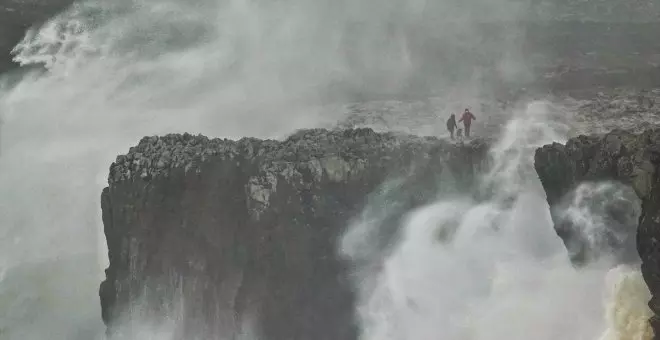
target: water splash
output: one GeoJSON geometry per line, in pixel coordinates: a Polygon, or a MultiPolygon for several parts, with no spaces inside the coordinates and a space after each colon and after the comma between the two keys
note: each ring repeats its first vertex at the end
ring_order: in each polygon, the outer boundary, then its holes
{"type": "MultiPolygon", "coordinates": [[[[102,334],[96,289],[107,261],[99,217],[98,196],[111,161],[144,135],[184,131],[226,137],[278,137],[295,129],[335,121],[346,112],[322,106],[329,101],[342,102],[370,94],[444,90],[451,97],[471,102],[489,92],[488,77],[523,78],[527,68],[517,51],[519,29],[501,39],[477,31],[475,23],[486,20],[514,21],[524,15],[524,2],[509,0],[452,1],[346,0],[293,1],[203,0],[192,4],[171,0],[118,0],[80,2],[38,29],[31,30],[14,50],[15,60],[24,65],[45,64],[49,72],[27,74],[18,84],[0,86],[0,112],[3,122],[0,144],[0,218],[2,222],[0,256],[9,268],[0,284],[0,299],[16,298],[17,304],[1,303],[0,312],[12,322],[2,325],[3,339],[90,339],[95,331],[102,334]],[[61,301],[68,293],[75,298],[61,301]]],[[[506,160],[486,183],[516,199],[507,202],[446,202],[419,212],[421,217],[409,220],[401,249],[390,258],[380,276],[369,277],[377,292],[363,291],[362,314],[367,336],[382,340],[389,332],[413,339],[430,338],[441,324],[443,335],[486,338],[488,329],[496,336],[513,332],[510,314],[496,312],[496,307],[522,308],[530,318],[528,325],[551,333],[557,330],[541,322],[537,305],[554,317],[570,308],[559,302],[578,301],[569,311],[597,319],[599,308],[594,295],[601,283],[601,268],[576,272],[568,266],[560,243],[551,229],[547,210],[538,194],[505,172],[524,166],[530,146],[542,142],[529,126],[541,128],[546,120],[533,118],[529,109],[511,123],[506,136],[518,136],[498,146],[512,157],[493,158],[506,160]],[[438,220],[458,228],[450,246],[438,247],[426,237],[438,220]],[[443,289],[437,282],[460,286],[458,291],[443,289]],[[512,131],[525,130],[530,142],[512,131]],[[536,291],[548,293],[541,300],[536,291]],[[381,318],[374,318],[372,312],[381,312],[381,318]],[[494,234],[492,227],[504,229],[494,234]]],[[[601,329],[578,317],[565,320],[576,334],[601,329]]],[[[144,337],[168,338],[167,330],[145,329],[144,337]]],[[[543,141],[556,138],[544,129],[543,141]]]]}
{"type": "MultiPolygon", "coordinates": [[[[648,301],[648,290],[641,279],[637,268],[624,275],[617,275],[610,258],[596,260],[577,270],[571,263],[568,251],[555,232],[544,195],[531,166],[534,149],[552,140],[561,139],[568,129],[564,125],[550,122],[556,118],[545,103],[536,102],[516,113],[505,129],[504,135],[492,149],[494,161],[491,170],[482,178],[485,187],[495,188],[495,194],[482,201],[473,201],[467,192],[464,198],[442,198],[437,202],[410,212],[401,227],[401,237],[391,251],[357,252],[358,239],[369,229],[372,235],[379,229],[378,220],[359,220],[349,227],[340,252],[357,264],[356,281],[359,300],[357,315],[361,325],[361,340],[400,339],[454,339],[459,340],[534,339],[598,339],[613,332],[619,335],[610,339],[629,339],[648,334],[647,307],[638,301],[648,301]],[[616,281],[615,295],[606,295],[606,278],[616,281]],[[604,312],[603,300],[607,305],[607,318],[604,312]]],[[[581,226],[593,236],[605,233],[608,226],[596,222],[581,226]]],[[[606,195],[599,198],[614,205],[621,197],[606,195]]],[[[595,209],[587,216],[597,221],[604,212],[595,209]]],[[[580,204],[572,204],[566,210],[576,209],[580,204]]],[[[640,213],[633,209],[628,213],[640,213]]]]}
{"type": "Polygon", "coordinates": [[[629,186],[615,182],[586,182],[581,184],[565,197],[561,203],[556,207],[554,216],[555,220],[564,230],[572,235],[573,240],[568,245],[569,252],[574,256],[586,257],[590,260],[604,256],[614,258],[615,262],[632,263],[639,263],[639,258],[636,247],[636,231],[641,210],[641,204],[633,189],[629,186]]]}
{"type": "Polygon", "coordinates": [[[651,297],[650,293],[638,268],[631,267],[626,265],[621,265],[611,270],[606,277],[607,284],[606,301],[606,316],[609,327],[603,335],[600,340],[649,340],[653,339],[653,331],[647,321],[653,314],[647,304],[651,297]]]}

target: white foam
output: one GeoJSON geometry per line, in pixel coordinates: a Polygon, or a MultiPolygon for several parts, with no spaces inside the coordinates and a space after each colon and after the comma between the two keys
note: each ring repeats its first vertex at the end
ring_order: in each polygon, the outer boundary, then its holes
{"type": "Polygon", "coordinates": [[[600,340],[652,340],[654,334],[648,323],[648,319],[652,316],[652,312],[648,306],[648,302],[651,297],[648,289],[638,268],[631,267],[622,265],[612,269],[607,275],[606,306],[606,316],[608,323],[608,328],[600,340]]]}
{"type": "MultiPolygon", "coordinates": [[[[579,269],[573,267],[565,247],[554,231],[547,205],[531,165],[534,149],[554,139],[559,139],[568,130],[559,125],[544,122],[553,120],[544,103],[532,103],[525,109],[515,114],[504,135],[492,150],[495,161],[494,166],[483,178],[485,187],[501,188],[488,200],[476,203],[465,198],[445,198],[412,212],[401,226],[403,235],[393,250],[384,257],[381,252],[356,253],[353,245],[361,243],[354,239],[370,234],[354,230],[377,230],[379,223],[358,221],[349,227],[341,250],[348,258],[361,260],[355,265],[369,264],[357,269],[356,287],[360,302],[358,310],[362,340],[417,339],[477,340],[526,339],[599,339],[606,334],[617,334],[612,339],[648,339],[648,290],[641,279],[637,268],[623,272],[619,269],[613,270],[608,258],[602,258],[579,269]],[[606,277],[616,285],[606,286],[606,277]],[[441,232],[449,227],[454,233],[441,232]],[[442,241],[437,235],[446,235],[442,241]]],[[[593,235],[604,232],[607,225],[589,222],[585,231],[593,235]]],[[[599,219],[594,210],[582,217],[599,219]]],[[[621,199],[615,195],[605,195],[602,200],[621,199]]]]}

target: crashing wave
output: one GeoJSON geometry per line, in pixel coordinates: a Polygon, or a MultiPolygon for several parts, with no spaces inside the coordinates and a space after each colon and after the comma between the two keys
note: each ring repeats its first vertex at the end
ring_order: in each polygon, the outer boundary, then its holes
{"type": "Polygon", "coordinates": [[[600,340],[652,340],[654,335],[648,321],[653,314],[647,304],[651,297],[650,293],[639,269],[625,265],[621,265],[611,270],[606,277],[607,286],[606,299],[606,317],[609,327],[603,335],[600,340]]]}

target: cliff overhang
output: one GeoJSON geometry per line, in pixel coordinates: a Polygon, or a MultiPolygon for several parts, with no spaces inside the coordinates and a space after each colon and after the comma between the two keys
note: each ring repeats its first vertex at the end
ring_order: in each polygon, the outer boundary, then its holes
{"type": "Polygon", "coordinates": [[[576,246],[580,248],[573,259],[577,264],[589,257],[587,248],[570,224],[560,218],[554,208],[560,206],[565,198],[581,183],[599,181],[613,181],[632,187],[641,203],[641,213],[636,225],[629,227],[627,231],[639,255],[637,262],[641,259],[641,270],[652,296],[649,305],[655,316],[651,318],[650,323],[656,334],[660,334],[660,242],[660,184],[658,180],[660,161],[660,129],[654,128],[638,134],[622,130],[615,130],[607,134],[594,136],[581,136],[571,139],[564,145],[556,143],[537,149],[535,155],[535,167],[547,196],[557,231],[569,248],[576,246]]]}

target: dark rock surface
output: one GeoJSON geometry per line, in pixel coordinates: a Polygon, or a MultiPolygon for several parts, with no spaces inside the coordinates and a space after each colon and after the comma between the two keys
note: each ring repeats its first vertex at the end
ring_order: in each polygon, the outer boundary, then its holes
{"type": "MultiPolygon", "coordinates": [[[[630,186],[641,201],[642,206],[637,228],[633,225],[627,232],[636,238],[636,248],[642,262],[641,266],[643,275],[653,297],[649,304],[656,316],[652,318],[651,324],[656,334],[660,334],[660,246],[660,183],[658,179],[660,160],[660,129],[654,128],[638,134],[616,129],[608,134],[597,136],[581,136],[571,139],[564,145],[556,143],[539,148],[535,155],[535,167],[547,195],[548,204],[552,207],[560,206],[564,198],[580,183],[586,181],[614,180],[630,186]]],[[[569,247],[582,247],[575,260],[582,260],[589,255],[584,243],[571,227],[570,223],[565,223],[553,212],[553,219],[557,230],[569,247]]],[[[617,205],[612,205],[610,213],[615,220],[622,211],[617,211],[617,205]]]]}
{"type": "MultiPolygon", "coordinates": [[[[374,132],[370,129],[328,130],[317,129],[300,131],[283,141],[244,138],[238,141],[214,139],[186,134],[144,138],[128,154],[119,156],[110,168],[109,185],[102,193],[103,220],[108,244],[110,264],[100,290],[102,313],[110,333],[119,332],[116,326],[122,318],[136,319],[140,316],[182,315],[176,338],[208,334],[228,334],[256,315],[255,326],[266,339],[334,340],[356,338],[353,316],[354,303],[348,278],[349,264],[338,260],[336,243],[351,220],[365,207],[371,194],[389,179],[405,178],[405,185],[388,200],[399,201],[402,208],[391,217],[394,225],[404,212],[433,198],[438,191],[455,190],[455,185],[470,185],[476,172],[486,165],[487,145],[481,140],[455,145],[434,138],[374,132]],[[184,306],[174,306],[169,303],[182,295],[185,300],[184,306]],[[139,300],[143,308],[128,308],[139,300]]],[[[381,236],[384,251],[393,234],[381,236]]]]}

